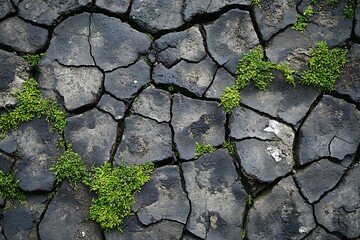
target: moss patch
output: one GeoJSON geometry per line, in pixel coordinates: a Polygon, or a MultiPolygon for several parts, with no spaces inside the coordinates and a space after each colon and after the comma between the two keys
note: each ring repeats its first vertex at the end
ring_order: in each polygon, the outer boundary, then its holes
{"type": "Polygon", "coordinates": [[[4,174],[0,169],[0,196],[6,199],[11,200],[17,199],[19,202],[23,203],[25,199],[25,196],[23,192],[19,189],[18,184],[19,180],[15,180],[15,174],[4,174]]]}
{"type": "Polygon", "coordinates": [[[196,147],[195,148],[195,154],[194,158],[197,159],[201,156],[205,154],[206,153],[214,153],[216,149],[212,146],[209,144],[200,144],[197,142],[195,142],[196,147]]]}

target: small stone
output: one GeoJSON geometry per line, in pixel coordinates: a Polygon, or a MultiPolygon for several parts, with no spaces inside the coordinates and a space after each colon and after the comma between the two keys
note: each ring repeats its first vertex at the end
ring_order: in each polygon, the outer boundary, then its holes
{"type": "Polygon", "coordinates": [[[112,13],[119,14],[125,14],[127,11],[130,5],[131,0],[120,0],[116,1],[108,0],[97,0],[95,4],[96,6],[100,8],[108,11],[112,13]]]}
{"type": "Polygon", "coordinates": [[[304,238],[302,239],[305,240],[341,240],[340,238],[332,234],[328,233],[322,228],[318,226],[313,230],[313,231],[304,238]]]}
{"type": "Polygon", "coordinates": [[[98,104],[97,103],[97,108],[98,108],[110,114],[117,120],[119,120],[123,118],[127,107],[126,106],[123,101],[118,100],[112,97],[108,94],[104,94],[101,98],[98,104]]]}
{"type": "Polygon", "coordinates": [[[221,94],[222,95],[225,88],[233,86],[235,83],[235,77],[234,77],[227,71],[223,68],[219,68],[216,73],[214,79],[212,83],[208,89],[205,94],[205,97],[210,98],[216,99],[220,99],[221,94]]]}
{"type": "MultiPolygon", "coordinates": [[[[11,169],[15,161],[13,158],[5,154],[0,152],[0,163],[1,161],[0,167],[0,171],[1,171],[5,174],[9,174],[11,171],[11,169]]],[[[2,150],[2,148],[0,145],[0,149],[2,150]]],[[[1,141],[0,144],[1,146],[1,141]]]]}
{"type": "Polygon", "coordinates": [[[357,5],[355,11],[355,20],[356,18],[355,25],[355,33],[357,38],[359,38],[360,36],[360,21],[359,23],[360,17],[360,5],[357,5]]]}
{"type": "Polygon", "coordinates": [[[9,14],[15,12],[15,10],[12,5],[10,0],[3,0],[1,1],[0,2],[0,20],[5,17],[9,14]]]}

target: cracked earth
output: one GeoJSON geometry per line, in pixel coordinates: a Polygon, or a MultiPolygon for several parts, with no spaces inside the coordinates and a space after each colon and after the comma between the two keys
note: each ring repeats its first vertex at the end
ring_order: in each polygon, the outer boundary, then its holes
{"type": "Polygon", "coordinates": [[[11,208],[4,210],[5,200],[1,198],[0,239],[22,239],[61,240],[65,239],[150,240],[241,239],[243,234],[248,240],[265,239],[360,239],[360,126],[360,24],[360,6],[357,7],[354,19],[343,18],[343,11],[346,1],[342,0],[337,8],[324,5],[315,14],[304,33],[292,30],[297,14],[303,12],[310,0],[285,0],[263,1],[261,9],[251,6],[250,0],[96,0],[43,1],[39,0],[0,0],[0,114],[17,103],[12,94],[21,88],[22,82],[32,76],[36,78],[44,96],[53,96],[68,114],[65,138],[82,158],[87,166],[98,166],[108,161],[116,165],[124,159],[127,164],[154,162],[156,167],[149,181],[135,197],[136,203],[132,209],[135,214],[125,220],[122,233],[117,230],[105,232],[94,222],[86,220],[92,196],[86,186],[79,184],[75,190],[66,180],[62,183],[53,199],[48,199],[48,193],[55,191],[55,177],[49,169],[62,153],[56,146],[59,136],[49,133],[49,127],[44,118],[36,119],[22,125],[0,141],[0,170],[6,173],[15,172],[20,188],[26,192],[26,204],[15,203],[11,208]],[[240,58],[259,44],[264,48],[266,57],[276,64],[286,62],[299,73],[305,69],[310,47],[324,40],[330,45],[349,48],[348,59],[331,94],[321,95],[311,87],[299,85],[295,87],[286,84],[282,76],[277,75],[266,91],[259,91],[250,85],[241,92],[241,105],[228,116],[218,107],[220,95],[225,87],[233,85],[237,64],[240,58]],[[19,56],[23,53],[37,53],[44,52],[45,56],[34,70],[19,56]],[[195,161],[195,142],[210,144],[218,149],[212,154],[206,154],[195,161]],[[236,153],[233,157],[221,146],[225,140],[229,140],[236,145],[236,153]],[[249,194],[253,199],[253,205],[249,201],[249,194]]]}

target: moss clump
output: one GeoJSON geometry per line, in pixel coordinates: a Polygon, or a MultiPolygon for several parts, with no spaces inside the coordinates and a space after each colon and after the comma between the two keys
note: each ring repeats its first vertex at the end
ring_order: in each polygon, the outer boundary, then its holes
{"type": "Polygon", "coordinates": [[[38,63],[40,59],[44,57],[46,55],[43,53],[39,53],[41,54],[25,54],[21,56],[24,60],[30,64],[30,66],[34,67],[37,66],[38,63]]]}
{"type": "Polygon", "coordinates": [[[222,102],[218,105],[221,106],[223,106],[226,113],[226,114],[230,114],[232,111],[232,109],[240,105],[240,102],[241,98],[239,92],[234,85],[231,87],[227,87],[224,89],[224,93],[220,96],[220,101],[222,102]]]}
{"type": "Polygon", "coordinates": [[[227,149],[229,153],[230,156],[234,156],[235,154],[235,150],[236,152],[234,144],[230,142],[230,139],[229,141],[225,141],[223,144],[223,148],[227,149]]]}
{"type": "Polygon", "coordinates": [[[292,28],[293,29],[302,32],[306,29],[307,26],[310,21],[310,18],[314,15],[313,8],[309,5],[302,15],[298,15],[297,17],[297,21],[296,22],[292,28]]]}
{"type": "Polygon", "coordinates": [[[19,202],[23,203],[25,199],[25,196],[23,192],[19,189],[18,184],[19,180],[15,180],[15,178],[14,174],[4,174],[0,169],[0,196],[6,199],[12,200],[16,199],[20,201],[19,202]]]}
{"type": "Polygon", "coordinates": [[[205,154],[206,153],[214,153],[216,149],[209,144],[200,144],[197,142],[195,142],[196,147],[195,148],[195,154],[194,158],[197,159],[201,156],[205,154]]]}

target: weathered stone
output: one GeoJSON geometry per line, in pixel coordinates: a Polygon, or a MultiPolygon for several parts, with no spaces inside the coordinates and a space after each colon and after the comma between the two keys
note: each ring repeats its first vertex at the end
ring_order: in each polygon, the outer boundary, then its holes
{"type": "Polygon", "coordinates": [[[155,161],[161,161],[170,158],[172,155],[172,150],[171,129],[167,123],[158,123],[154,120],[148,119],[137,115],[133,115],[125,119],[125,127],[121,142],[116,152],[115,159],[118,164],[123,160],[129,165],[155,161]]]}
{"type": "Polygon", "coordinates": [[[123,102],[112,97],[108,94],[104,94],[101,98],[98,104],[97,103],[97,108],[98,108],[110,114],[117,120],[119,120],[123,118],[125,113],[126,107],[126,106],[123,102]]]}
{"type": "Polygon", "coordinates": [[[358,126],[360,119],[360,113],[353,104],[350,104],[342,100],[329,96],[324,96],[321,102],[316,106],[300,129],[299,140],[299,161],[300,165],[314,161],[322,157],[331,157],[343,160],[346,156],[353,157],[360,141],[360,130],[358,126]]]}
{"type": "Polygon", "coordinates": [[[207,13],[211,13],[219,11],[226,6],[237,5],[241,4],[242,5],[250,6],[251,1],[249,0],[186,0],[185,2],[184,15],[184,19],[187,21],[191,20],[194,16],[207,13]]]}
{"type": "Polygon", "coordinates": [[[42,214],[46,207],[47,195],[34,195],[32,196],[27,196],[25,204],[21,204],[16,201],[12,207],[4,212],[4,217],[2,220],[2,225],[5,237],[9,240],[30,239],[37,239],[37,225],[40,221],[42,214]]]}
{"type": "Polygon", "coordinates": [[[159,122],[170,122],[171,95],[169,93],[163,90],[157,89],[152,86],[143,91],[139,96],[138,100],[133,104],[133,112],[153,119],[159,122]]]}
{"type": "Polygon", "coordinates": [[[296,22],[298,14],[296,10],[297,3],[298,5],[299,0],[277,0],[273,1],[265,1],[261,2],[261,7],[254,7],[255,19],[262,37],[264,41],[268,41],[270,38],[272,36],[279,31],[289,25],[296,22]]]}
{"type": "Polygon", "coordinates": [[[111,150],[116,138],[117,127],[117,123],[113,120],[111,116],[96,109],[91,110],[82,114],[67,118],[67,124],[65,130],[65,139],[72,144],[74,151],[79,154],[82,159],[87,166],[94,164],[97,166],[101,165],[109,160],[111,150]]]}
{"type": "Polygon", "coordinates": [[[91,3],[91,0],[73,0],[67,1],[55,0],[51,1],[35,0],[25,0],[18,3],[19,15],[23,18],[39,24],[52,25],[55,20],[59,19],[61,15],[65,15],[77,10],[91,3]]]}
{"type": "Polygon", "coordinates": [[[235,77],[234,77],[227,71],[223,68],[219,68],[216,73],[215,76],[215,77],[212,83],[204,95],[208,98],[220,99],[220,95],[222,95],[225,88],[227,87],[231,87],[235,82],[235,77]]]}
{"type": "Polygon", "coordinates": [[[118,14],[122,14],[126,13],[130,5],[131,0],[120,0],[116,1],[108,0],[97,0],[95,4],[96,6],[100,8],[108,11],[112,13],[118,14]]]}
{"type": "Polygon", "coordinates": [[[49,205],[43,218],[39,226],[39,235],[42,240],[82,239],[87,240],[98,239],[102,239],[102,234],[99,225],[92,221],[86,220],[89,216],[89,209],[93,195],[89,194],[89,189],[81,183],[77,183],[76,188],[72,187],[66,179],[62,184],[54,198],[49,205]]]}
{"type": "Polygon", "coordinates": [[[235,9],[229,11],[223,15],[212,24],[205,25],[206,35],[206,39],[209,51],[212,56],[218,64],[222,65],[235,75],[237,65],[240,58],[246,53],[247,53],[256,46],[259,42],[250,17],[249,13],[245,11],[235,9]]]}
{"type": "Polygon", "coordinates": [[[132,98],[134,94],[138,92],[141,87],[150,82],[150,67],[142,59],[135,64],[125,68],[120,68],[114,71],[109,73],[105,73],[105,90],[120,99],[127,99],[132,98]]]}
{"type": "Polygon", "coordinates": [[[180,32],[171,33],[164,35],[155,41],[155,49],[157,52],[157,60],[168,68],[179,62],[181,60],[185,60],[194,62],[198,62],[207,56],[205,50],[203,43],[203,39],[198,26],[194,26],[184,31],[180,32]]]}
{"type": "Polygon", "coordinates": [[[66,109],[72,111],[84,106],[91,105],[97,102],[101,95],[103,75],[96,67],[70,67],[62,66],[55,61],[52,61],[47,58],[39,62],[40,75],[38,79],[40,88],[56,91],[63,97],[66,109]]]}
{"type": "Polygon", "coordinates": [[[0,19],[4,18],[5,17],[9,14],[15,12],[15,10],[12,5],[10,0],[0,0],[0,19]]]}
{"type": "Polygon", "coordinates": [[[50,46],[46,52],[46,57],[47,57],[53,60],[57,60],[60,64],[66,65],[79,66],[92,66],[95,64],[90,52],[89,34],[90,17],[90,13],[83,13],[78,15],[70,17],[65,20],[58,25],[54,30],[53,36],[50,42],[50,46]]]}
{"type": "Polygon", "coordinates": [[[336,236],[326,232],[324,229],[318,226],[317,226],[312,232],[302,239],[305,240],[341,240],[340,238],[336,236]]]}
{"type": "Polygon", "coordinates": [[[47,40],[48,35],[48,31],[46,29],[33,25],[22,20],[16,17],[12,17],[6,19],[0,23],[0,44],[10,47],[17,51],[23,52],[27,52],[29,53],[38,51],[44,48],[47,40]]]}
{"type": "Polygon", "coordinates": [[[170,70],[161,64],[155,66],[153,74],[153,78],[156,83],[169,84],[174,84],[180,87],[185,88],[200,97],[204,94],[206,90],[212,81],[217,68],[216,64],[209,58],[207,57],[199,63],[191,63],[184,61],[182,61],[174,66],[170,70]]]}
{"type": "Polygon", "coordinates": [[[154,170],[151,176],[150,182],[143,186],[140,193],[135,194],[135,205],[131,208],[137,215],[141,223],[147,225],[163,220],[173,220],[185,224],[190,210],[189,201],[182,187],[180,173],[178,166],[165,166],[154,170]]]}
{"type": "MultiPolygon", "coordinates": [[[[9,156],[5,154],[0,152],[0,163],[1,161],[0,167],[0,171],[1,171],[5,174],[9,174],[13,165],[15,161],[14,159],[9,156]]],[[[2,149],[2,146],[0,146],[0,149],[2,149]]],[[[1,145],[2,145],[1,141],[0,144],[1,145]]]]}
{"type": "Polygon", "coordinates": [[[355,11],[355,20],[356,18],[355,25],[355,33],[357,38],[359,38],[360,36],[360,5],[357,5],[355,11]]]}
{"type": "Polygon", "coordinates": [[[91,51],[97,65],[98,66],[105,71],[111,71],[119,67],[125,67],[135,62],[138,58],[139,54],[145,54],[150,46],[150,41],[146,34],[136,31],[127,24],[116,18],[107,16],[102,14],[95,14],[97,13],[91,15],[90,35],[89,39],[91,46],[91,51]]]}
{"type": "Polygon", "coordinates": [[[240,181],[236,170],[231,158],[225,149],[220,149],[211,154],[206,154],[201,157],[195,162],[187,162],[182,165],[185,180],[185,184],[189,199],[191,203],[191,211],[187,226],[188,230],[195,235],[203,239],[223,239],[236,240],[241,236],[243,215],[247,199],[247,195],[240,181]]]}
{"type": "Polygon", "coordinates": [[[346,168],[339,164],[332,162],[327,159],[324,159],[312,164],[306,168],[298,171],[295,176],[295,180],[301,191],[303,195],[310,203],[314,203],[315,201],[319,200],[322,195],[326,192],[334,188],[346,170],[346,168]]]}
{"type": "Polygon", "coordinates": [[[22,89],[22,85],[23,81],[28,80],[31,74],[26,70],[29,66],[23,59],[15,54],[0,50],[0,74],[1,78],[0,85],[0,107],[5,107],[17,103],[17,99],[13,95],[16,91],[20,91],[22,89]]]}
{"type": "Polygon", "coordinates": [[[299,84],[295,86],[286,83],[283,75],[276,72],[274,74],[275,79],[270,83],[265,91],[261,91],[250,84],[241,91],[241,103],[277,118],[280,118],[296,127],[309,111],[311,105],[316,99],[319,94],[313,87],[299,84]]]}
{"type": "Polygon", "coordinates": [[[291,177],[287,177],[279,182],[271,191],[265,195],[256,198],[254,204],[250,210],[249,213],[247,233],[248,239],[300,239],[310,232],[316,226],[311,205],[307,204],[303,198],[300,195],[291,177]]]}
{"type": "Polygon", "coordinates": [[[180,27],[184,22],[182,18],[183,1],[153,0],[134,0],[131,7],[130,18],[135,22],[143,29],[148,32],[155,33],[161,30],[168,30],[180,27]]]}
{"type": "Polygon", "coordinates": [[[359,178],[360,170],[360,166],[358,163],[354,168],[350,169],[347,176],[342,180],[337,188],[321,199],[319,203],[315,205],[315,215],[318,222],[328,230],[331,232],[338,232],[348,239],[356,239],[360,237],[360,182],[359,178]]]}
{"type": "Polygon", "coordinates": [[[132,216],[124,219],[123,232],[121,232],[115,229],[105,233],[105,239],[108,240],[170,240],[168,239],[175,240],[180,240],[181,238],[184,226],[177,222],[170,221],[164,220],[148,226],[145,226],[140,223],[135,216],[132,216]]]}
{"type": "Polygon", "coordinates": [[[173,115],[171,123],[175,134],[174,139],[181,159],[188,160],[195,156],[195,142],[198,142],[202,144],[209,144],[213,146],[221,145],[224,141],[225,137],[225,113],[223,109],[218,107],[218,103],[216,102],[204,101],[192,99],[175,93],[173,100],[172,115],[173,115]]]}
{"type": "Polygon", "coordinates": [[[334,88],[337,92],[350,98],[360,104],[360,71],[359,73],[360,65],[360,45],[355,43],[351,47],[347,55],[346,56],[347,62],[341,70],[339,78],[335,84],[334,88]]]}

